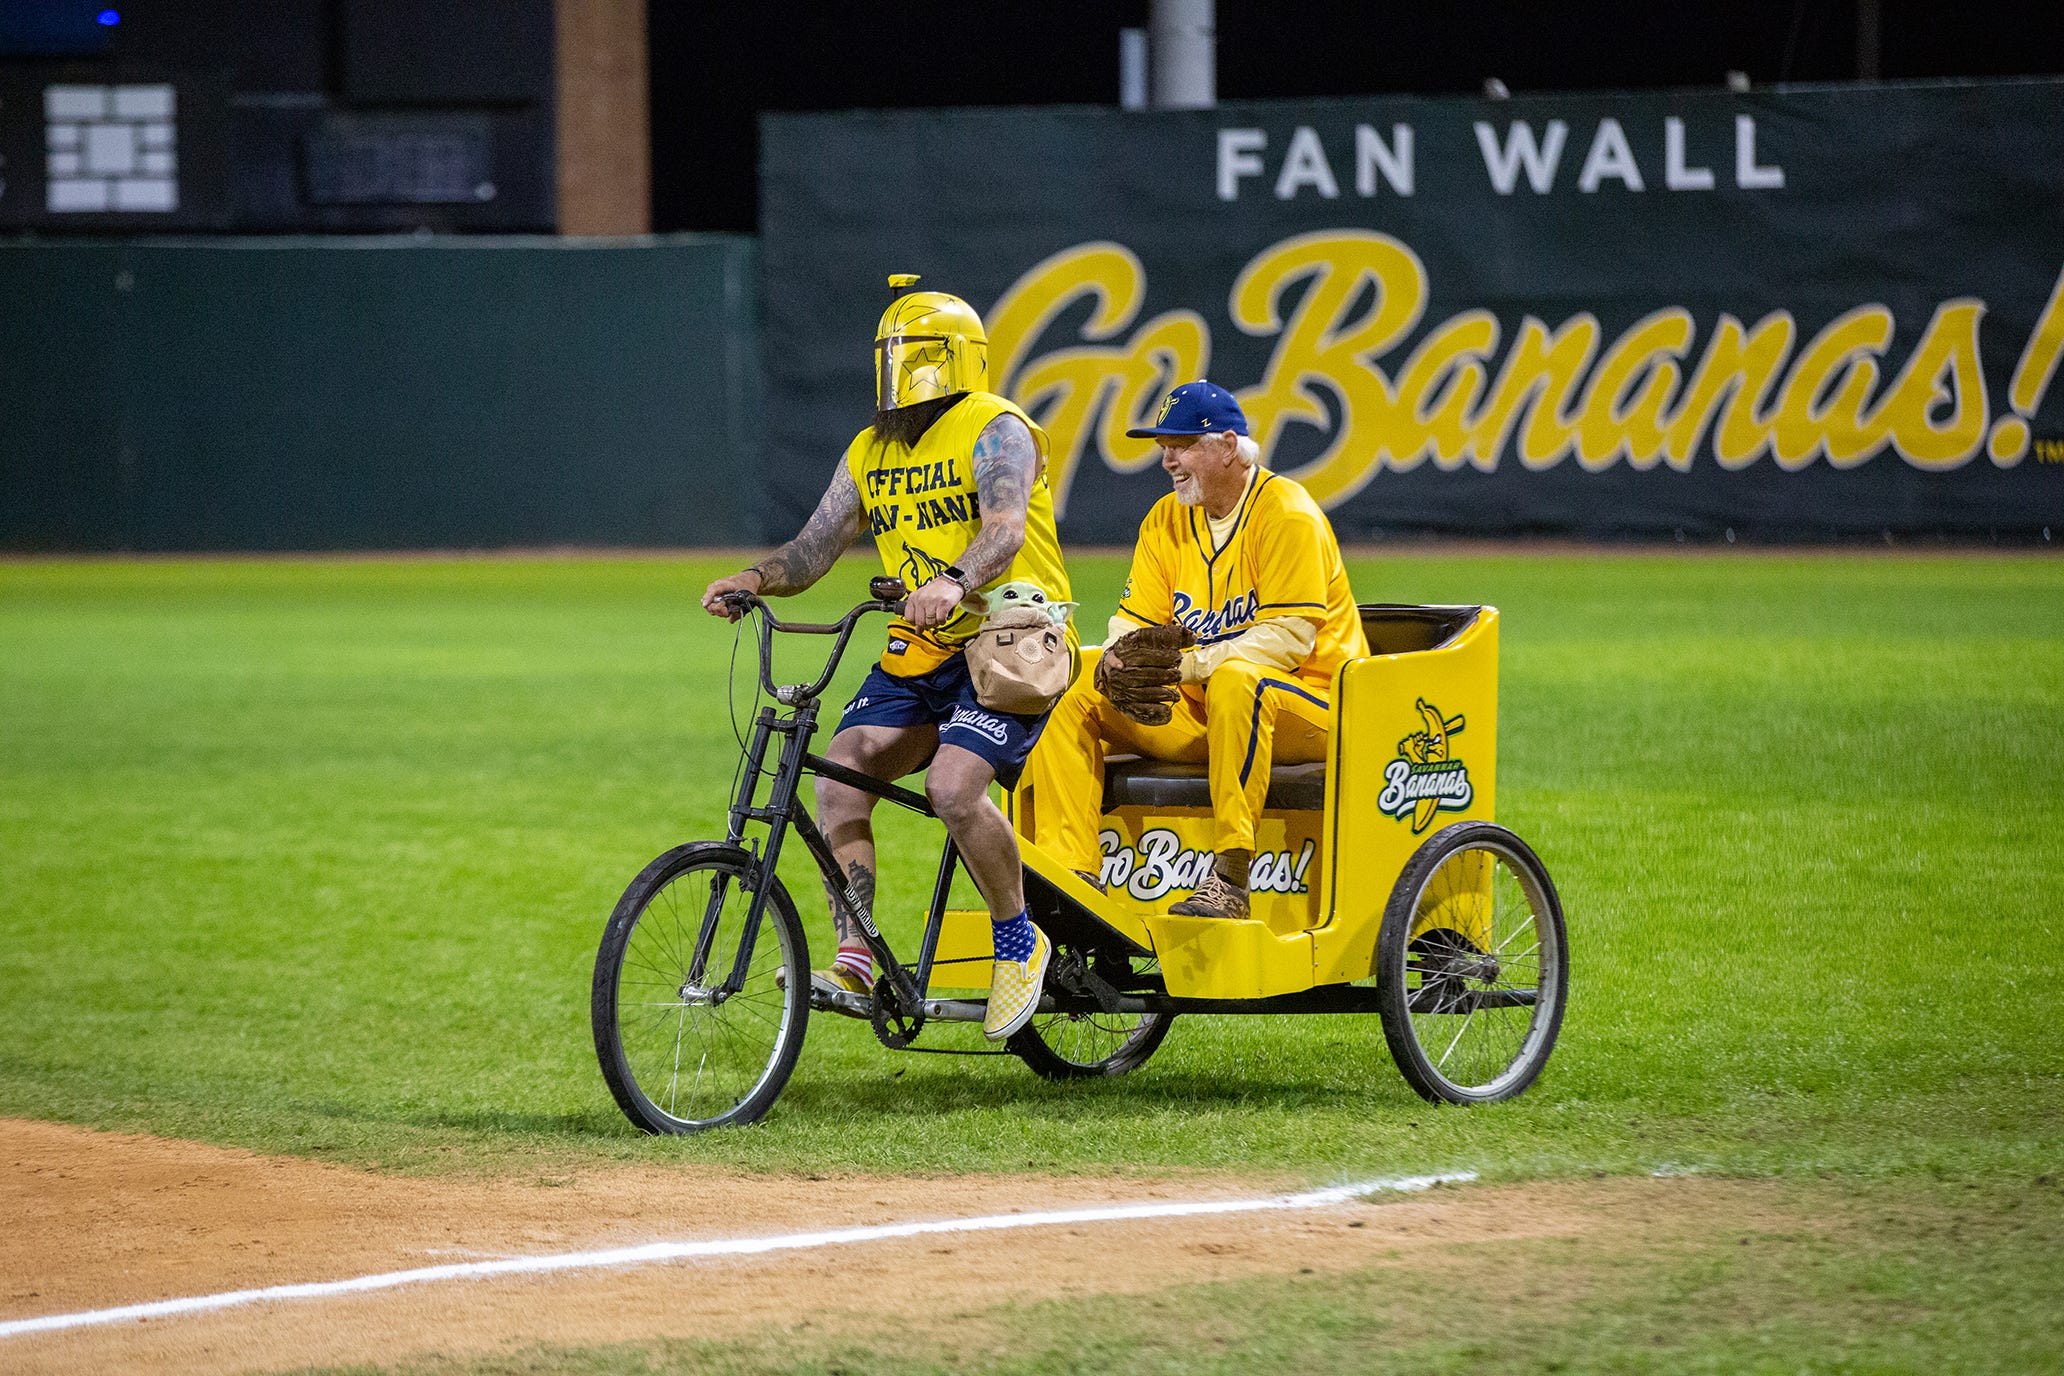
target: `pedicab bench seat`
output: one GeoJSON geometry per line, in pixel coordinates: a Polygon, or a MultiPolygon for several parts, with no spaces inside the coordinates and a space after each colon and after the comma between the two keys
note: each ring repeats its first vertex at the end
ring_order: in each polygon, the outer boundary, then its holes
{"type": "MultiPolygon", "coordinates": [[[[1103,807],[1107,814],[1125,806],[1160,808],[1211,808],[1207,766],[1165,762],[1129,756],[1108,757],[1103,807]]],[[[1272,767],[1265,807],[1275,810],[1318,811],[1324,808],[1326,771],[1323,761],[1272,767]]]]}

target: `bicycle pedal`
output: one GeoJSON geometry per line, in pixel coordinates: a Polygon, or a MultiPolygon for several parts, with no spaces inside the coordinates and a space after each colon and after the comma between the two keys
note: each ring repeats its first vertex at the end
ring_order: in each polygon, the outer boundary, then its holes
{"type": "Polygon", "coordinates": [[[865,1021],[871,1020],[873,1012],[871,997],[835,990],[829,990],[813,983],[810,1000],[813,1011],[829,1012],[865,1021]]]}

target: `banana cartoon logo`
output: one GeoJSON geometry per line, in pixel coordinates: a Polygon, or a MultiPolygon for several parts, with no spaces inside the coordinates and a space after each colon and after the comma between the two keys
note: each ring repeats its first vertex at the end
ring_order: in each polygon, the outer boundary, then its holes
{"type": "Polygon", "coordinates": [[[914,592],[935,577],[945,572],[949,566],[949,562],[905,543],[904,548],[904,558],[897,573],[908,589],[914,592]]]}
{"type": "Polygon", "coordinates": [[[1399,755],[1414,763],[1422,764],[1448,760],[1448,737],[1464,730],[1465,720],[1461,714],[1445,721],[1440,710],[1428,705],[1422,697],[1415,702],[1416,709],[1422,716],[1426,729],[1407,736],[1399,744],[1399,755]]]}
{"type": "Polygon", "coordinates": [[[1438,708],[1419,698],[1414,705],[1422,720],[1422,728],[1400,739],[1397,756],[1385,769],[1386,786],[1378,797],[1379,809],[1401,820],[1410,814],[1414,834],[1425,831],[1439,810],[1465,810],[1474,798],[1466,764],[1451,756],[1451,738],[1464,730],[1465,718],[1461,713],[1447,719],[1438,708]]]}
{"type": "MultiPolygon", "coordinates": [[[[912,593],[950,567],[950,562],[905,543],[904,556],[898,568],[898,576],[912,593]]],[[[946,638],[947,644],[971,638],[981,619],[973,615],[963,606],[944,622],[933,628],[932,635],[946,638]]]]}

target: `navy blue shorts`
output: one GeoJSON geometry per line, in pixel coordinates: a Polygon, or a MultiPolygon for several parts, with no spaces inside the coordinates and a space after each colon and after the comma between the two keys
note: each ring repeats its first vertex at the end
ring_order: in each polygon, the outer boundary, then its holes
{"type": "Polygon", "coordinates": [[[977,701],[964,655],[957,654],[928,674],[909,677],[890,675],[877,663],[843,711],[838,729],[856,726],[907,727],[935,724],[939,729],[939,744],[960,747],[988,761],[1006,789],[1014,786],[1046,720],[1046,714],[1021,715],[992,711],[977,701]]]}

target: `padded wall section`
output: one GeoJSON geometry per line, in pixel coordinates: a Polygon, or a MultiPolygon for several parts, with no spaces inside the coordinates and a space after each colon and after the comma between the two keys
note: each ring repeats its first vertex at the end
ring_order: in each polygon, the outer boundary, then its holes
{"type": "Polygon", "coordinates": [[[547,239],[211,241],[0,245],[0,358],[0,416],[0,548],[15,550],[290,550],[734,544],[758,541],[751,241],[741,236],[688,236],[579,245],[547,239]]]}

